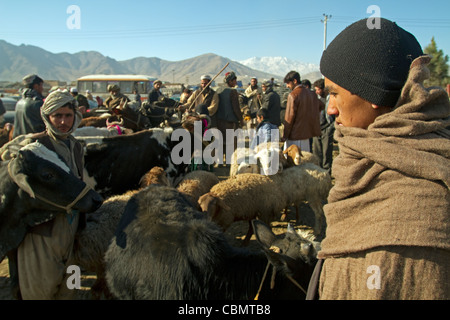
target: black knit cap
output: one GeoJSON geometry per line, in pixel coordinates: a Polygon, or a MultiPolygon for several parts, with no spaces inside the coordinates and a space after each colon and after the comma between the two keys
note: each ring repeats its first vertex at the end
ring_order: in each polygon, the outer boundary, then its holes
{"type": "Polygon", "coordinates": [[[413,35],[396,25],[396,23],[380,17],[380,29],[370,29],[371,21],[367,24],[368,18],[356,22],[344,29],[329,45],[323,53],[320,64],[320,72],[331,81],[375,105],[394,107],[399,97],[402,88],[406,81],[411,63],[414,59],[423,54],[420,44],[413,35]]]}

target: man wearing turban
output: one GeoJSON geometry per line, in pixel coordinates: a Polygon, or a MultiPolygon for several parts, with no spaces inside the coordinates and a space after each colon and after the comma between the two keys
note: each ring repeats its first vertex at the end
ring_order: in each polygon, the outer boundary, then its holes
{"type": "MultiPolygon", "coordinates": [[[[65,212],[58,213],[53,220],[37,225],[30,230],[17,250],[17,264],[10,264],[10,274],[18,274],[18,280],[12,276],[13,286],[19,284],[21,298],[34,300],[71,299],[74,291],[67,288],[66,283],[67,277],[71,275],[66,273],[67,267],[70,263],[75,235],[77,231],[85,225],[85,216],[73,210],[70,215],[65,212]],[[11,272],[12,268],[16,268],[15,271],[11,272]]],[[[58,154],[68,166],[74,175],[82,179],[84,163],[84,152],[81,144],[71,135],[81,122],[82,118],[75,99],[67,90],[62,91],[58,90],[49,94],[41,109],[41,116],[45,124],[45,131],[38,133],[19,136],[3,147],[0,151],[3,160],[7,160],[21,147],[33,142],[38,141],[58,154]]]]}

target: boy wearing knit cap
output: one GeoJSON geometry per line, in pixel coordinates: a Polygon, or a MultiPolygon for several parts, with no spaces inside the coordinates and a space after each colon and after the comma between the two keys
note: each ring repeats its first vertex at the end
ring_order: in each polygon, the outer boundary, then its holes
{"type": "Polygon", "coordinates": [[[17,102],[15,110],[14,129],[13,138],[23,134],[40,132],[44,130],[45,126],[40,115],[40,109],[43,104],[44,100],[43,92],[44,88],[44,80],[35,74],[29,74],[22,79],[22,83],[24,87],[22,90],[22,98],[17,102]]]}
{"type": "MultiPolygon", "coordinates": [[[[450,104],[446,92],[440,88],[425,88],[422,83],[431,74],[427,66],[431,58],[423,55],[421,47],[414,36],[389,20],[381,19],[380,29],[368,29],[366,18],[350,25],[333,40],[323,54],[320,65],[330,97],[327,113],[336,117],[335,139],[339,144],[339,154],[333,162],[334,185],[324,208],[327,224],[326,236],[323,242],[313,279],[319,279],[318,294],[320,299],[450,299],[448,275],[450,261],[449,220],[450,206],[450,130],[450,104]]],[[[312,280],[307,297],[313,298],[314,288],[312,280]]]]}

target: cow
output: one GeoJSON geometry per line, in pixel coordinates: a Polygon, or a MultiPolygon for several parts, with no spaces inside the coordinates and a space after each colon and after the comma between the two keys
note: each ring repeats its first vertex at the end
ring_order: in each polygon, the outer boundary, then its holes
{"type": "Polygon", "coordinates": [[[90,180],[90,185],[97,191],[105,197],[113,195],[121,194],[129,190],[138,189],[140,179],[152,168],[156,166],[162,167],[166,171],[170,182],[174,183],[177,178],[181,179],[186,171],[188,164],[183,163],[176,165],[172,162],[171,153],[174,144],[171,140],[172,128],[154,128],[136,132],[131,134],[112,137],[92,139],[81,137],[76,138],[85,144],[85,177],[90,180]]]}
{"type": "Polygon", "coordinates": [[[2,146],[13,139],[13,125],[9,123],[6,123],[3,128],[0,128],[0,147],[2,146]]]}
{"type": "Polygon", "coordinates": [[[57,212],[66,211],[73,209],[78,210],[82,213],[93,212],[101,206],[103,199],[98,193],[91,189],[80,179],[73,175],[67,165],[58,157],[56,153],[48,149],[38,141],[22,147],[13,159],[5,161],[0,161],[0,262],[4,259],[5,255],[19,246],[29,229],[35,226],[54,218],[57,212]]]}
{"type": "Polygon", "coordinates": [[[163,124],[165,120],[171,119],[173,115],[177,112],[177,108],[180,104],[179,102],[173,99],[168,98],[161,96],[157,101],[150,103],[146,102],[142,105],[140,109],[140,113],[146,116],[149,120],[152,128],[159,127],[163,124]]]}
{"type": "Polygon", "coordinates": [[[90,126],[101,127],[107,127],[108,123],[106,122],[118,121],[122,121],[123,126],[134,131],[138,131],[146,129],[151,127],[150,120],[142,114],[134,110],[134,108],[125,102],[115,109],[113,114],[109,113],[105,113],[100,116],[95,116],[83,118],[79,126],[80,127],[90,126]]]}
{"type": "Polygon", "coordinates": [[[312,242],[301,237],[291,227],[284,236],[278,237],[274,235],[269,227],[259,220],[253,220],[253,226],[257,239],[264,252],[248,248],[238,248],[232,247],[219,227],[194,208],[182,194],[174,188],[158,185],[151,185],[134,194],[126,205],[115,234],[105,255],[106,275],[107,283],[113,295],[118,299],[191,300],[222,300],[226,299],[247,300],[257,297],[263,299],[305,299],[306,290],[316,262],[317,249],[312,242]],[[269,290],[270,279],[265,280],[266,271],[271,264],[272,269],[274,288],[269,290]],[[257,292],[261,284],[261,291],[257,292]]]}

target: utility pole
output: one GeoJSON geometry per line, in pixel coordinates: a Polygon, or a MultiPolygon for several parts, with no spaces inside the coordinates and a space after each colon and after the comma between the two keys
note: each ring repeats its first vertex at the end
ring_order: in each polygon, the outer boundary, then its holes
{"type": "Polygon", "coordinates": [[[332,16],[330,14],[329,16],[325,14],[323,14],[324,18],[324,19],[320,21],[324,23],[324,46],[323,50],[327,49],[326,48],[326,44],[327,30],[327,23],[329,19],[331,19],[332,16]]]}

